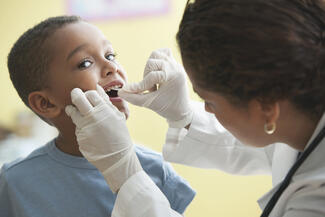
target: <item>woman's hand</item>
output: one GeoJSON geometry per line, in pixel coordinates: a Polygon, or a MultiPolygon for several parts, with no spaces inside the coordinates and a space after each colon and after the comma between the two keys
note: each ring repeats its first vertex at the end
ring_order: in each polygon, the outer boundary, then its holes
{"type": "Polygon", "coordinates": [[[101,87],[97,84],[97,90],[92,90],[84,92],[78,88],[73,89],[71,93],[72,102],[74,106],[70,105],[66,107],[66,112],[76,126],[76,135],[80,151],[88,161],[98,168],[105,178],[113,192],[117,192],[124,182],[131,176],[142,169],[134,150],[132,141],[129,134],[126,124],[125,115],[116,108],[110,101],[109,97],[101,87]]]}
{"type": "Polygon", "coordinates": [[[125,85],[118,93],[120,97],[136,105],[146,107],[154,111],[163,117],[167,119],[170,127],[177,128],[182,128],[186,126],[191,122],[193,114],[190,105],[186,81],[185,69],[179,64],[176,61],[173,57],[169,49],[159,49],[152,53],[147,62],[144,72],[144,79],[140,82],[125,85]]]}

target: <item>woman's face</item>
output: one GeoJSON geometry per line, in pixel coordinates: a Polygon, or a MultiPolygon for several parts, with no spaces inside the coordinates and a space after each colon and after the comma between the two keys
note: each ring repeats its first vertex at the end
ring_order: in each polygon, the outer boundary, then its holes
{"type": "Polygon", "coordinates": [[[252,100],[245,105],[241,106],[235,105],[231,102],[225,97],[218,93],[206,90],[198,86],[196,82],[193,78],[192,73],[190,69],[186,69],[188,75],[193,85],[193,90],[204,100],[205,106],[205,110],[210,113],[213,113],[219,122],[232,134],[243,143],[247,145],[259,147],[263,147],[273,143],[270,136],[264,132],[265,115],[260,102],[256,100],[252,100]]]}

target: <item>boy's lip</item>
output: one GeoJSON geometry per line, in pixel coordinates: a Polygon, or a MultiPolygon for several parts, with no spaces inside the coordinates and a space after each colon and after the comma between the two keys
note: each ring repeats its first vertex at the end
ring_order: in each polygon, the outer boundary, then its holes
{"type": "MultiPolygon", "coordinates": [[[[119,87],[116,89],[122,88],[124,86],[124,82],[121,80],[115,80],[107,84],[102,86],[105,92],[108,94],[109,91],[114,88],[115,89],[114,87],[119,87]]],[[[117,97],[113,97],[109,96],[111,102],[121,102],[124,100],[118,96],[117,97]]]]}
{"type": "Polygon", "coordinates": [[[110,97],[110,101],[113,102],[121,102],[124,100],[122,98],[118,97],[110,97]]]}
{"type": "Polygon", "coordinates": [[[123,82],[120,80],[117,80],[113,81],[103,86],[102,86],[105,91],[106,92],[110,90],[111,90],[112,87],[116,86],[120,86],[122,88],[124,86],[124,82],[123,82]]]}

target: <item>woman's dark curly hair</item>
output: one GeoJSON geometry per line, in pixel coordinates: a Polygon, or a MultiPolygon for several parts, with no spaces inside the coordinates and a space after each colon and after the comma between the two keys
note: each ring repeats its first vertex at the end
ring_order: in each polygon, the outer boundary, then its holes
{"type": "Polygon", "coordinates": [[[177,35],[177,39],[181,52],[184,65],[191,69],[191,74],[200,88],[216,92],[225,96],[233,102],[245,103],[252,99],[257,99],[264,103],[287,99],[300,110],[312,118],[318,118],[323,114],[325,106],[325,49],[325,6],[322,0],[198,0],[187,4],[177,35]]]}

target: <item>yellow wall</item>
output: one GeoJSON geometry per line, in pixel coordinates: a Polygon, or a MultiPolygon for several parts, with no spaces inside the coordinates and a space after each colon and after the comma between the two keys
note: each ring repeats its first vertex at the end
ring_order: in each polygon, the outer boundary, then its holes
{"type": "MultiPolygon", "coordinates": [[[[225,217],[233,217],[237,216],[246,217],[258,216],[260,212],[256,200],[271,187],[269,177],[262,176],[248,177],[231,176],[218,171],[198,169],[179,165],[173,165],[180,175],[186,178],[197,191],[197,196],[186,212],[187,217],[201,216],[208,217],[220,216],[225,217]]],[[[155,17],[109,22],[96,22],[95,25],[102,29],[112,43],[118,54],[118,59],[128,73],[129,81],[140,81],[145,63],[152,50],[162,47],[171,47],[176,57],[180,60],[175,40],[175,36],[186,0],[173,0],[170,14],[155,17]]],[[[25,109],[12,86],[8,74],[6,64],[6,57],[14,41],[26,30],[40,21],[50,16],[65,14],[65,0],[31,0],[27,1],[15,0],[6,1],[2,0],[0,11],[1,38],[0,43],[0,97],[1,101],[0,122],[9,126],[13,125],[13,119],[17,111],[25,109]]],[[[167,126],[164,120],[150,111],[130,105],[131,115],[128,124],[131,134],[135,141],[144,144],[160,152],[167,126]]],[[[196,98],[192,92],[191,97],[196,98]]]]}

